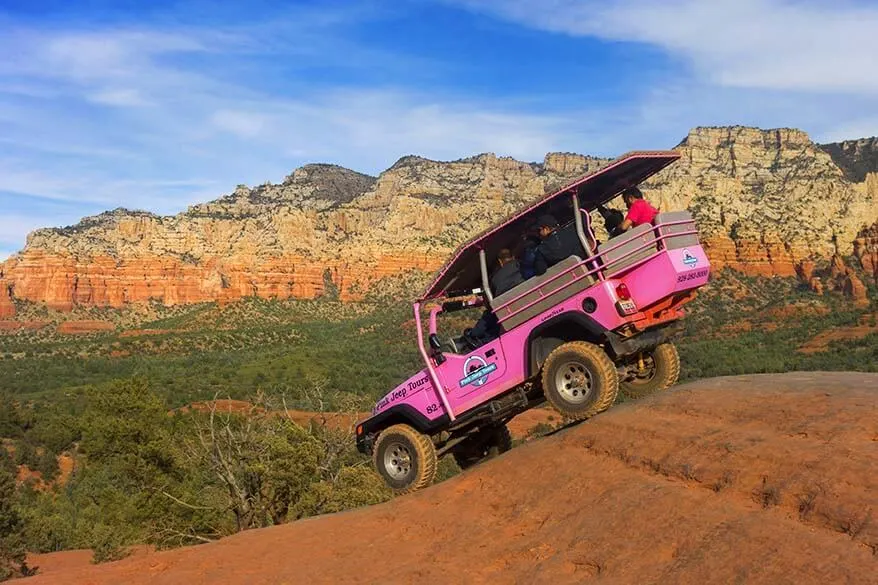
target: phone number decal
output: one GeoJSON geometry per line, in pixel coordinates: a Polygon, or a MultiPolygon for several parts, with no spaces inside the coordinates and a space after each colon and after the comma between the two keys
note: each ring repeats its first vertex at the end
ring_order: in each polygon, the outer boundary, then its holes
{"type": "Polygon", "coordinates": [[[677,283],[685,282],[690,280],[702,278],[708,275],[708,269],[704,269],[685,274],[679,275],[677,279],[677,283]]]}

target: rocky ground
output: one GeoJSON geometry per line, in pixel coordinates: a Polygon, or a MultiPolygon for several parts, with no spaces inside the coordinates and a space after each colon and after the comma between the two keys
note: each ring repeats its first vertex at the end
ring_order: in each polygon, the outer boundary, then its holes
{"type": "Polygon", "coordinates": [[[175,584],[388,583],[580,583],[598,579],[605,583],[766,583],[874,583],[878,568],[878,523],[874,519],[878,488],[878,375],[816,372],[717,378],[688,384],[644,401],[620,405],[592,420],[528,444],[435,487],[374,507],[241,534],[212,544],[158,553],[142,551],[132,558],[99,566],[78,565],[72,552],[59,564],[44,556],[44,574],[21,582],[29,585],[127,583],[175,584]]]}

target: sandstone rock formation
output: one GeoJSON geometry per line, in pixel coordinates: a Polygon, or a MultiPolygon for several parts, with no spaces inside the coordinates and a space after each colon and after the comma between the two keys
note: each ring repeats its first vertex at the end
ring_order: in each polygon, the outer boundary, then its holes
{"type": "MultiPolygon", "coordinates": [[[[0,266],[0,279],[6,278],[16,297],[67,310],[75,305],[121,306],[126,303],[157,300],[169,305],[215,300],[225,302],[252,295],[267,298],[310,298],[332,294],[344,299],[359,299],[376,280],[412,269],[434,271],[457,244],[552,188],[605,164],[608,160],[568,153],[549,153],[542,163],[528,163],[486,154],[450,162],[438,162],[412,156],[402,158],[376,178],[331,165],[308,165],[293,172],[280,185],[240,186],[230,194],[169,217],[121,209],[86,218],[75,226],[37,230],[29,235],[25,249],[0,266]]],[[[855,253],[876,265],[874,240],[856,238],[864,227],[878,221],[878,174],[867,174],[861,182],[852,182],[831,155],[800,131],[735,128],[695,128],[678,146],[682,159],[643,185],[647,196],[666,210],[688,208],[696,215],[715,267],[733,267],[748,274],[794,276],[801,263],[855,253]]],[[[841,149],[852,162],[869,149],[841,149]]]]}
{"type": "Polygon", "coordinates": [[[864,229],[857,237],[854,242],[854,256],[859,260],[864,271],[874,280],[874,284],[878,287],[878,223],[864,229]]]}
{"type": "Polygon", "coordinates": [[[869,173],[878,173],[878,137],[860,139],[822,145],[820,147],[831,156],[833,160],[842,170],[847,178],[854,182],[863,182],[869,173]]]}
{"type": "Polygon", "coordinates": [[[4,278],[0,277],[0,319],[9,318],[15,316],[16,310],[12,298],[11,289],[11,285],[7,283],[4,278]]]}
{"type": "Polygon", "coordinates": [[[725,128],[695,128],[678,147],[683,159],[647,183],[649,196],[665,209],[690,209],[698,219],[700,229],[710,248],[712,264],[735,268],[747,274],[794,276],[796,264],[811,258],[828,258],[837,253],[846,255],[852,253],[854,239],[862,227],[878,219],[878,183],[851,183],[829,155],[799,130],[783,129],[766,131],[742,127],[725,128]]]}

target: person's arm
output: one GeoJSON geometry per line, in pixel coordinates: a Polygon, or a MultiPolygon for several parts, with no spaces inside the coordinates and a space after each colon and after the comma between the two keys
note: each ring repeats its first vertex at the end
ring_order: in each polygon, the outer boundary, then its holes
{"type": "Polygon", "coordinates": [[[537,249],[534,256],[534,275],[537,276],[544,274],[548,268],[548,264],[541,251],[537,249]]]}
{"type": "Polygon", "coordinates": [[[642,200],[637,200],[629,208],[625,218],[619,227],[621,231],[626,231],[633,227],[635,223],[642,223],[642,200]]]}

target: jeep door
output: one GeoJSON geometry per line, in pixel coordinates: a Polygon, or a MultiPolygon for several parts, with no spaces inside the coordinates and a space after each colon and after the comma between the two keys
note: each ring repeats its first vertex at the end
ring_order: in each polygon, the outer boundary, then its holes
{"type": "Polygon", "coordinates": [[[455,411],[466,410],[490,398],[503,390],[507,366],[499,337],[467,354],[460,355],[449,353],[444,354],[446,359],[436,370],[442,383],[448,394],[449,401],[455,411]]]}

